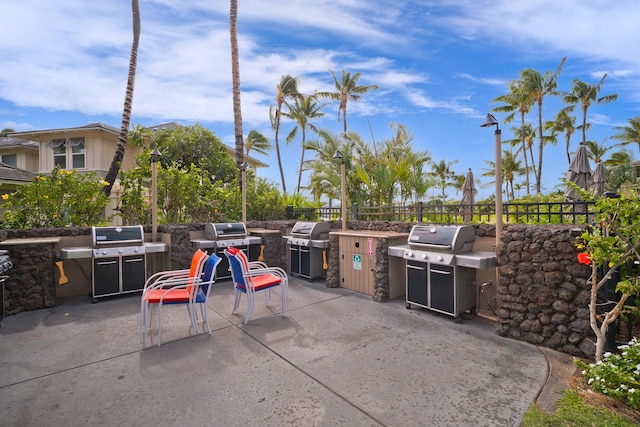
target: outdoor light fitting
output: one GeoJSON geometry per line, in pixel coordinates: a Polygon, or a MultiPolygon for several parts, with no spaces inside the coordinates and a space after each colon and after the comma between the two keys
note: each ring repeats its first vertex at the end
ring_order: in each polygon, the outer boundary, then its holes
{"type": "Polygon", "coordinates": [[[481,126],[481,127],[485,127],[496,126],[496,129],[499,129],[499,123],[496,119],[492,114],[488,113],[485,121],[481,126]]]}
{"type": "Polygon", "coordinates": [[[344,160],[343,157],[342,153],[340,151],[336,151],[336,152],[333,157],[333,159],[338,159],[342,161],[344,160]]]}
{"type": "Polygon", "coordinates": [[[159,152],[157,148],[154,148],[150,155],[150,159],[152,163],[156,163],[159,162],[162,156],[160,152],[159,152]]]}
{"type": "Polygon", "coordinates": [[[240,164],[240,169],[242,170],[246,170],[246,169],[249,165],[247,161],[246,160],[244,161],[240,164]]]}

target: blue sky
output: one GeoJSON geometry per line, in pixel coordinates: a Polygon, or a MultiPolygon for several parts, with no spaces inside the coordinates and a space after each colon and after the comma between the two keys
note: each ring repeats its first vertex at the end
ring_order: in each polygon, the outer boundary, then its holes
{"type": "MultiPolygon", "coordinates": [[[[393,135],[390,123],[402,123],[414,134],[414,150],[429,150],[434,160],[458,161],[452,168],[461,175],[470,167],[481,182],[479,198],[494,193],[489,178],[480,177],[489,162],[494,160],[493,131],[479,127],[488,111],[496,105],[490,101],[508,91],[507,81],[518,78],[522,69],[555,70],[563,56],[567,58],[558,88],[569,92],[573,78],[595,83],[608,72],[601,94],[618,93],[617,102],[590,107],[588,121],[593,125],[586,138],[611,146],[612,128],[640,114],[640,25],[640,3],[635,0],[543,0],[532,2],[505,0],[341,0],[239,0],[239,33],[243,123],[244,133],[255,128],[274,140],[268,117],[269,106],[275,104],[275,86],[285,73],[299,78],[301,92],[328,91],[334,89],[328,69],[363,73],[359,83],[381,87],[348,106],[348,129],[371,141],[371,131],[378,142],[393,135]]],[[[20,131],[78,126],[98,121],[120,127],[131,40],[131,9],[129,0],[90,2],[83,0],[4,0],[0,5],[0,55],[3,59],[0,75],[0,127],[20,131]]],[[[215,132],[227,145],[233,145],[233,124],[229,37],[229,2],[205,0],[140,0],[142,25],[132,123],[150,126],[172,120],[187,125],[198,122],[215,132]]],[[[565,174],[567,162],[562,138],[556,147],[546,147],[543,168],[544,192],[554,191],[565,174]]],[[[287,189],[295,188],[301,144],[282,145],[287,189]]],[[[275,152],[268,156],[255,156],[272,166],[258,173],[279,185],[280,181],[275,152]]],[[[317,126],[340,133],[336,106],[331,106],[317,126]]],[[[543,105],[544,120],[552,120],[561,105],[559,100],[547,99],[543,105]]],[[[511,139],[510,125],[503,125],[503,139],[511,139]]],[[[460,198],[452,188],[446,192],[451,199],[460,198]]],[[[572,137],[572,150],[577,147],[580,136],[572,137]]],[[[629,149],[638,159],[637,146],[629,149]]],[[[292,127],[284,123],[285,134],[292,127]]]]}

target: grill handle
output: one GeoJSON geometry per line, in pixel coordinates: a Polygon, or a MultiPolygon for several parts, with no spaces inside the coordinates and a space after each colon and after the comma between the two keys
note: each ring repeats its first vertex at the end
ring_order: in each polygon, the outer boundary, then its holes
{"type": "Polygon", "coordinates": [[[452,273],[449,271],[445,271],[431,268],[433,269],[429,270],[433,273],[445,275],[449,275],[452,273]]]}
{"type": "Polygon", "coordinates": [[[410,269],[421,270],[425,270],[425,267],[418,266],[407,264],[407,268],[410,269]]]}
{"type": "Polygon", "coordinates": [[[420,245],[420,247],[428,248],[438,250],[450,250],[452,249],[452,245],[440,245],[436,244],[420,243],[415,243],[413,244],[420,245]]]}

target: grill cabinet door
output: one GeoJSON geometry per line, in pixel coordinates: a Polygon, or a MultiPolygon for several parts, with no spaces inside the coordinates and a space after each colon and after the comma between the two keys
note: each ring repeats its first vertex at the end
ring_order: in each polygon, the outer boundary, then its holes
{"type": "Polygon", "coordinates": [[[300,246],[299,250],[300,252],[300,270],[299,272],[302,277],[310,278],[311,269],[310,260],[310,247],[300,246]]]}
{"type": "Polygon", "coordinates": [[[454,307],[455,299],[454,276],[454,267],[452,266],[435,265],[431,264],[430,267],[430,305],[432,309],[442,311],[451,314],[455,313],[454,307]]]}
{"type": "Polygon", "coordinates": [[[94,297],[120,293],[120,278],[119,257],[108,257],[106,258],[93,258],[93,293],[94,297]]]}
{"type": "Polygon", "coordinates": [[[298,245],[291,244],[290,247],[290,269],[292,274],[300,274],[300,246],[298,245]]]}
{"type": "Polygon", "coordinates": [[[126,256],[122,258],[122,292],[127,292],[143,290],[146,279],[146,268],[145,255],[134,255],[132,256],[126,256]]]}
{"type": "Polygon", "coordinates": [[[414,303],[428,308],[427,285],[427,264],[415,261],[407,260],[407,302],[414,303]]]}

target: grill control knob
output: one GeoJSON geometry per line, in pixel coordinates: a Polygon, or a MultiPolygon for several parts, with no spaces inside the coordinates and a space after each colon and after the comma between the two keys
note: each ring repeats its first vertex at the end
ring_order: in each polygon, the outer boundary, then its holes
{"type": "Polygon", "coordinates": [[[103,250],[102,253],[103,255],[107,255],[108,251],[107,253],[107,250],[103,250]]]}
{"type": "Polygon", "coordinates": [[[413,252],[409,251],[407,251],[405,255],[408,257],[412,257],[414,256],[413,252]]]}
{"type": "Polygon", "coordinates": [[[428,257],[426,253],[424,254],[422,254],[422,258],[426,260],[428,257]]]}
{"type": "Polygon", "coordinates": [[[119,249],[118,253],[119,251],[119,254],[123,254],[124,252],[124,250],[123,249],[119,249]]]}
{"type": "Polygon", "coordinates": [[[441,256],[437,256],[437,260],[441,262],[443,261],[443,257],[441,256]]]}

